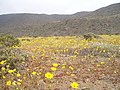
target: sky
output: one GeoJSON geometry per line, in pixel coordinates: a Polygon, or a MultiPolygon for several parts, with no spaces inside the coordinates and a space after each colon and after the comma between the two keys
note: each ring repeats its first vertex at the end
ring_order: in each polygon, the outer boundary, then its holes
{"type": "Polygon", "coordinates": [[[0,14],[4,14],[19,13],[31,13],[46,14],[73,14],[77,12],[84,11],[93,11],[102,7],[104,7],[111,4],[116,3],[120,3],[120,0],[0,0],[0,14]]]}

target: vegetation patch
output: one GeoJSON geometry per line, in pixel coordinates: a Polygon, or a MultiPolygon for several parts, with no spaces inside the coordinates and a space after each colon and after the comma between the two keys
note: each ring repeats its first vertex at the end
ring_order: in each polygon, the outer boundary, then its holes
{"type": "Polygon", "coordinates": [[[5,57],[3,58],[2,58],[0,63],[1,67],[1,71],[0,87],[2,90],[6,89],[11,90],[61,90],[75,90],[73,89],[80,90],[110,90],[114,89],[115,90],[119,90],[120,86],[120,80],[119,76],[120,74],[119,70],[120,64],[119,50],[120,42],[120,36],[118,35],[111,35],[113,36],[105,35],[101,35],[100,38],[92,38],[91,40],[87,40],[82,36],[77,37],[75,36],[62,36],[40,37],[32,38],[34,37],[28,37],[18,38],[19,42],[20,40],[19,46],[10,46],[3,48],[4,49],[4,55],[2,54],[0,55],[5,57]],[[26,52],[28,57],[24,54],[26,52]]]}
{"type": "Polygon", "coordinates": [[[0,78],[5,77],[9,74],[13,73],[17,73],[18,72],[25,67],[23,67],[23,61],[24,63],[27,59],[27,54],[26,54],[19,49],[20,43],[20,41],[11,35],[0,35],[0,78]]]}

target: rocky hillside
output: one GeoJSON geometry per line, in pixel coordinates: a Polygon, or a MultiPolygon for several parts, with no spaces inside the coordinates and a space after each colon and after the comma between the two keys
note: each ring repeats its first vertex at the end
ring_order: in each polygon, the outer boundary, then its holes
{"type": "Polygon", "coordinates": [[[0,33],[10,33],[14,35],[15,36],[43,36],[60,35],[78,35],[91,32],[98,34],[120,34],[120,3],[116,3],[118,4],[113,4],[99,9],[91,12],[80,12],[70,15],[61,15],[53,14],[55,15],[39,14],[14,14],[0,15],[0,33]]]}

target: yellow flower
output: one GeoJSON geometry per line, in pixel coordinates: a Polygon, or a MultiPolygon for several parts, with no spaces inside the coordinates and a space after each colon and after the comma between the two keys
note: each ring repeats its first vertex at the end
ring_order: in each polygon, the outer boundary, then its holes
{"type": "Polygon", "coordinates": [[[37,74],[34,70],[32,73],[32,75],[36,75],[37,74]]]}
{"type": "Polygon", "coordinates": [[[56,68],[55,67],[51,67],[52,72],[53,71],[56,71],[56,68]]]}
{"type": "Polygon", "coordinates": [[[78,89],[78,85],[79,87],[78,83],[74,82],[72,82],[71,85],[72,88],[78,89]]]}
{"type": "Polygon", "coordinates": [[[3,71],[6,69],[3,67],[0,69],[3,71]]]}
{"type": "Polygon", "coordinates": [[[2,65],[7,61],[5,60],[4,60],[0,62],[1,66],[2,65]]]}
{"type": "Polygon", "coordinates": [[[21,82],[17,82],[17,85],[21,85],[21,82]]]}
{"type": "Polygon", "coordinates": [[[117,73],[115,70],[114,73],[117,73]]]}
{"type": "Polygon", "coordinates": [[[25,62],[22,62],[23,65],[25,62]]]}
{"type": "Polygon", "coordinates": [[[3,76],[2,75],[3,79],[4,79],[7,77],[3,76]]]}
{"type": "Polygon", "coordinates": [[[54,75],[52,73],[48,72],[46,74],[45,72],[45,77],[49,79],[52,79],[54,75]]]}
{"type": "Polygon", "coordinates": [[[66,62],[65,62],[61,65],[66,65],[66,62]]]}
{"type": "Polygon", "coordinates": [[[66,74],[71,74],[68,72],[66,72],[66,74]]]}
{"type": "Polygon", "coordinates": [[[15,69],[11,70],[8,70],[8,74],[9,72],[10,74],[15,72],[17,70],[15,69]]]}
{"type": "Polygon", "coordinates": [[[71,76],[75,76],[75,74],[71,74],[71,76]]]}
{"type": "Polygon", "coordinates": [[[106,52],[106,50],[103,50],[103,52],[106,52]]]}
{"type": "Polygon", "coordinates": [[[105,62],[100,62],[101,65],[105,64],[105,62]]]}
{"type": "Polygon", "coordinates": [[[27,69],[28,72],[30,69],[27,69]]]}
{"type": "Polygon", "coordinates": [[[43,74],[41,73],[43,72],[39,72],[39,75],[43,74]]]}
{"type": "Polygon", "coordinates": [[[15,81],[11,83],[13,84],[11,85],[16,85],[16,81],[15,81]]]}
{"type": "Polygon", "coordinates": [[[8,68],[11,66],[9,65],[5,66],[8,68]]]}
{"type": "Polygon", "coordinates": [[[53,63],[54,68],[55,67],[58,67],[58,64],[57,63],[53,63]]]}
{"type": "Polygon", "coordinates": [[[44,53],[40,56],[44,57],[46,55],[44,53]]]}
{"type": "Polygon", "coordinates": [[[88,70],[89,71],[90,71],[89,67],[88,70]]]}
{"type": "Polygon", "coordinates": [[[13,69],[15,73],[16,70],[17,69],[13,69]]]}
{"type": "Polygon", "coordinates": [[[24,76],[23,78],[25,81],[26,77],[26,76],[24,76]]]}
{"type": "Polygon", "coordinates": [[[11,85],[11,81],[10,80],[6,82],[6,85],[9,85],[7,86],[11,85]]]}
{"type": "Polygon", "coordinates": [[[74,70],[72,66],[69,66],[69,69],[74,70]]]}
{"type": "Polygon", "coordinates": [[[19,88],[16,88],[16,90],[19,90],[19,88]]]}
{"type": "Polygon", "coordinates": [[[66,68],[64,67],[66,66],[62,66],[62,69],[66,68]]]}
{"type": "Polygon", "coordinates": [[[16,76],[19,77],[22,75],[19,73],[18,72],[16,76]]]}
{"type": "Polygon", "coordinates": [[[7,77],[3,76],[1,77],[5,78],[7,77]]]}
{"type": "Polygon", "coordinates": [[[99,65],[101,64],[97,64],[97,67],[101,66],[99,65]]]}

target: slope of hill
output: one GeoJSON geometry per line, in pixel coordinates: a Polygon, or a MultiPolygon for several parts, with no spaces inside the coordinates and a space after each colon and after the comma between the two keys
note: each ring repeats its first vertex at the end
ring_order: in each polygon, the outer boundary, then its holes
{"type": "Polygon", "coordinates": [[[44,33],[42,34],[46,35],[50,34],[51,35],[78,35],[87,33],[91,32],[97,34],[119,34],[120,32],[120,14],[118,15],[116,15],[99,18],[99,17],[92,18],[88,18],[74,19],[65,20],[60,22],[51,24],[52,23],[44,25],[44,33]]]}
{"type": "Polygon", "coordinates": [[[30,14],[26,13],[16,14],[12,14],[0,15],[0,24],[1,28],[3,26],[9,26],[24,25],[31,25],[31,24],[35,25],[39,24],[39,25],[51,22],[56,22],[61,20],[73,18],[74,16],[74,18],[79,16],[80,17],[84,16],[86,13],[84,12],[79,12],[79,14],[75,13],[77,14],[69,15],[63,15],[55,14],[51,15],[43,14],[30,14]]]}
{"type": "Polygon", "coordinates": [[[93,17],[98,16],[96,17],[101,16],[108,16],[113,15],[120,14],[120,3],[116,3],[118,4],[114,4],[104,7],[103,7],[99,9],[94,11],[87,16],[92,17],[95,16],[93,17]]]}
{"type": "Polygon", "coordinates": [[[0,33],[10,33],[14,35],[15,36],[39,36],[39,35],[43,36],[60,35],[78,35],[86,33],[91,32],[99,34],[116,34],[120,33],[120,3],[116,3],[118,4],[113,4],[106,7],[101,8],[92,12],[79,12],[72,15],[59,15],[55,14],[51,15],[41,14],[16,14],[0,15],[0,33]]]}

